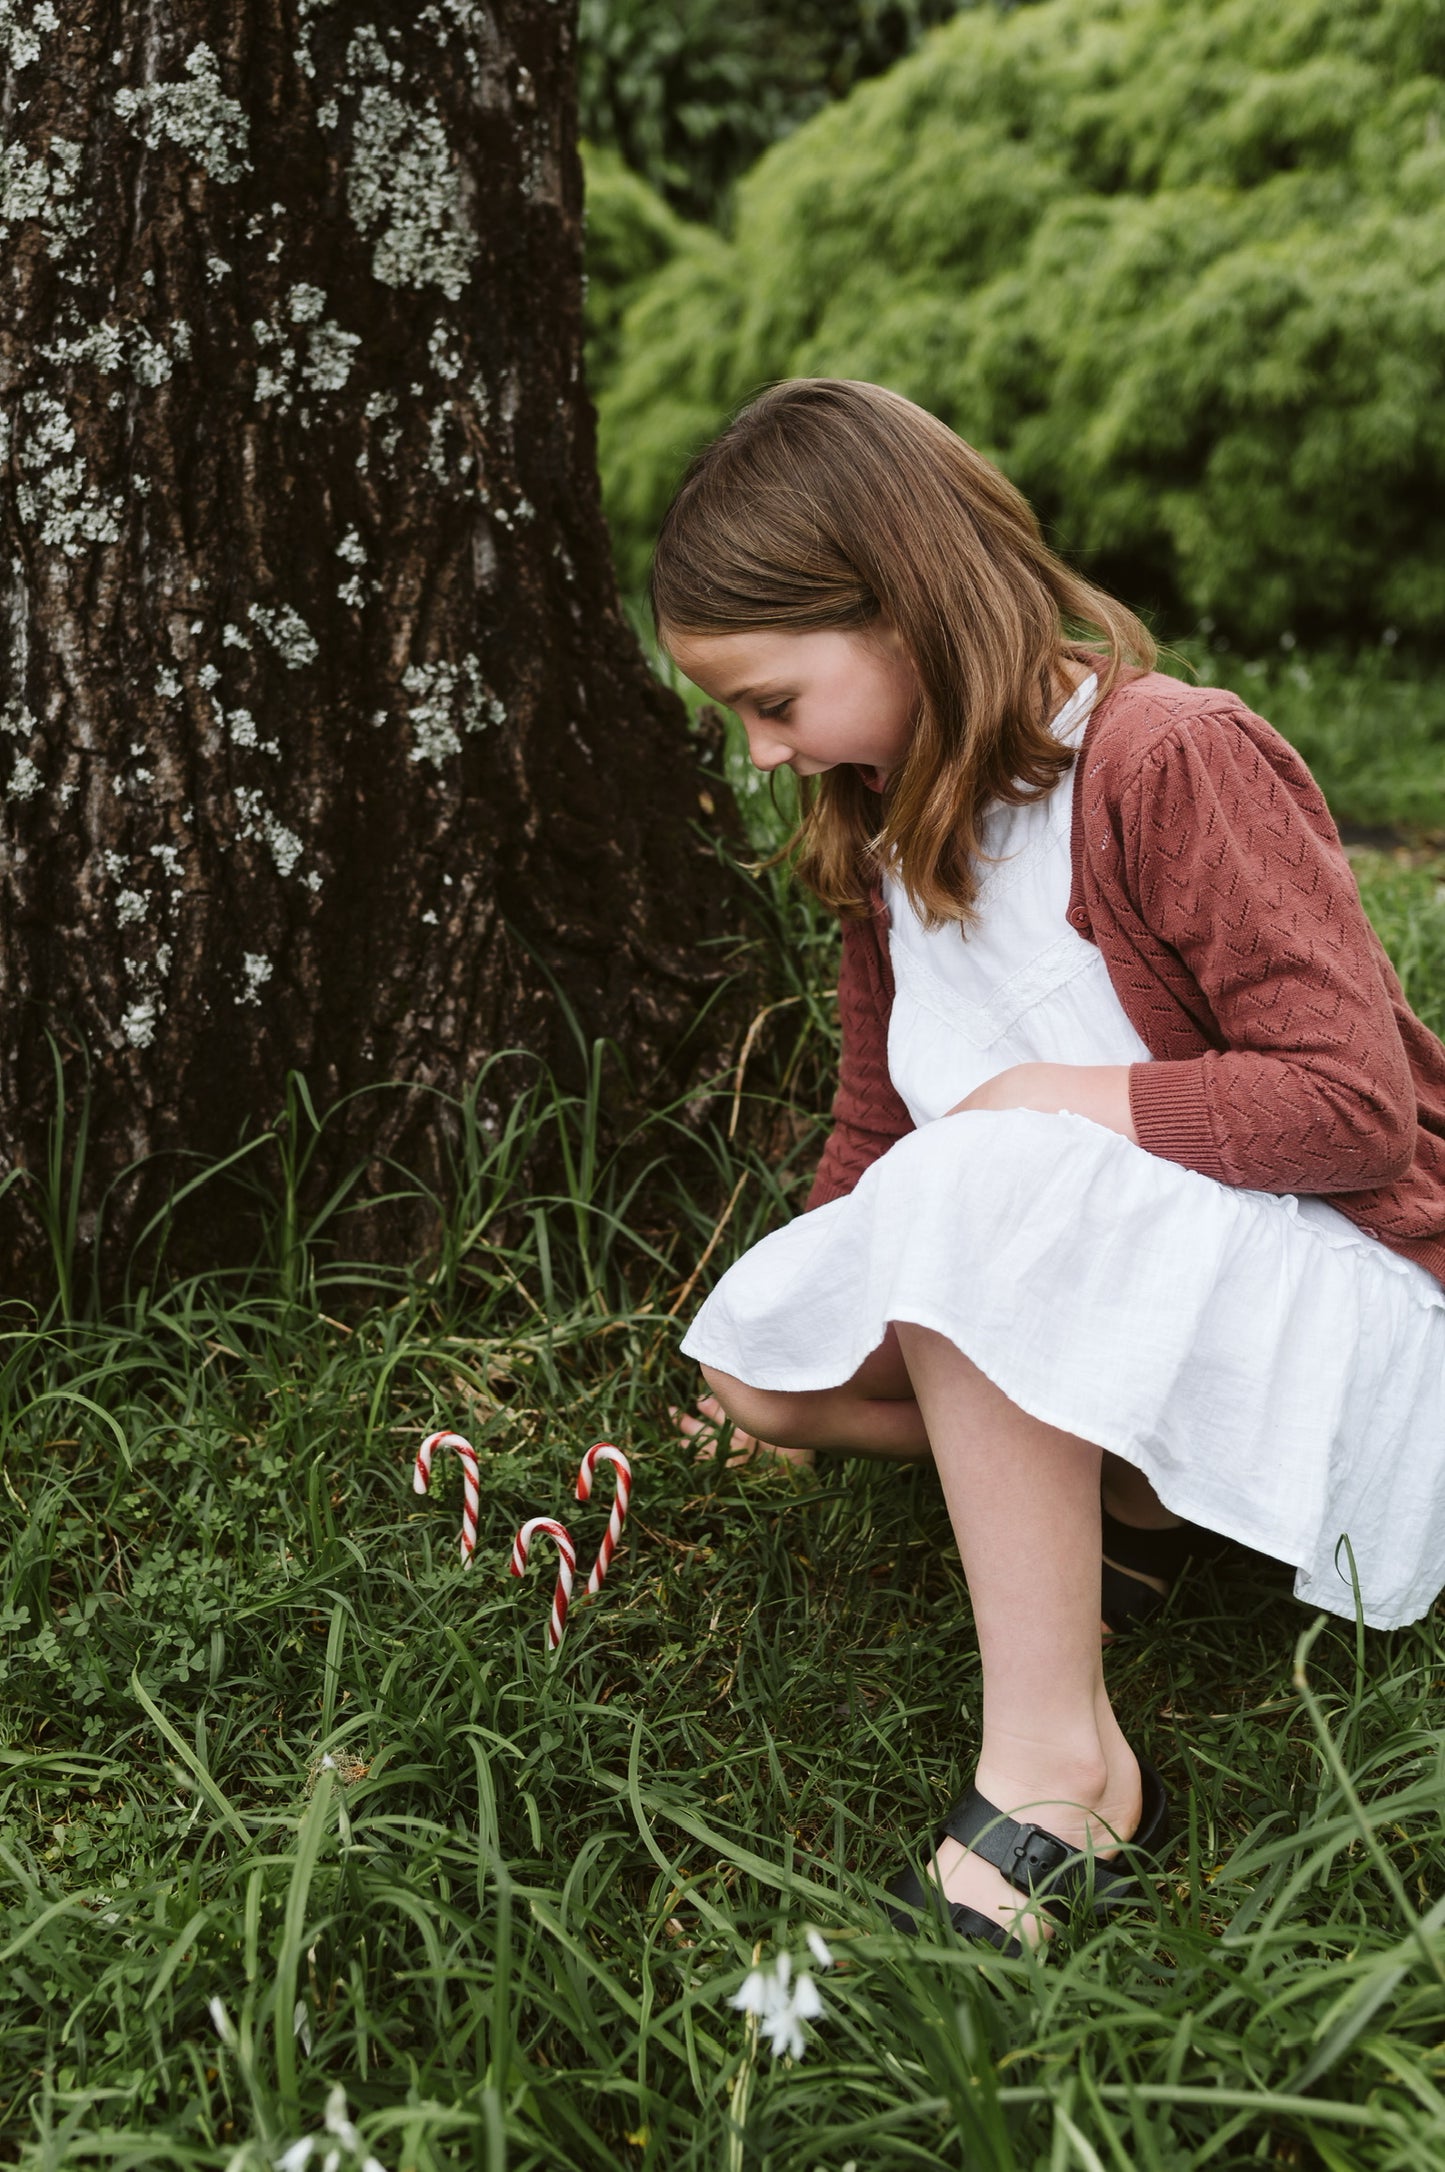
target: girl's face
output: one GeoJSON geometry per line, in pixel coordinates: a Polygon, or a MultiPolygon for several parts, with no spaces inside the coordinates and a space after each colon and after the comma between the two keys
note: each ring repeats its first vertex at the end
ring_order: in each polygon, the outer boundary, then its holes
{"type": "Polygon", "coordinates": [[[834,629],[815,631],[760,630],[726,634],[664,634],[664,645],[681,671],[712,699],[735,711],[747,732],[751,762],[765,773],[787,764],[800,776],[816,775],[843,764],[852,764],[870,787],[881,792],[907,752],[916,722],[920,693],[915,670],[890,628],[866,632],[834,629]]]}

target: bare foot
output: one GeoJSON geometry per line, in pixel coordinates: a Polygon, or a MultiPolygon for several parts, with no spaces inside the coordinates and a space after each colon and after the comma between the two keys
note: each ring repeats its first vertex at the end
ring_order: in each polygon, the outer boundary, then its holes
{"type": "Polygon", "coordinates": [[[696,1461],[710,1461],[718,1455],[720,1441],[724,1443],[728,1466],[736,1467],[758,1459],[773,1459],[810,1469],[815,1459],[813,1450],[786,1447],[764,1441],[731,1424],[719,1399],[713,1393],[700,1397],[695,1407],[700,1416],[670,1405],[669,1410],[684,1440],[694,1444],[696,1461]]]}

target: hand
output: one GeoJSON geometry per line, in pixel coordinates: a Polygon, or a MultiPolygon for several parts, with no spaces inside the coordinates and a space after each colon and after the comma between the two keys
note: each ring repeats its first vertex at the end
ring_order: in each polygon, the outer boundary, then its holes
{"type": "Polygon", "coordinates": [[[717,1455],[720,1441],[725,1442],[728,1466],[735,1467],[759,1459],[770,1458],[810,1468],[814,1461],[813,1451],[785,1447],[763,1441],[735,1426],[731,1426],[723,1406],[715,1395],[709,1394],[699,1398],[696,1409],[700,1416],[669,1406],[683,1440],[696,1443],[695,1461],[713,1460],[717,1455]]]}
{"type": "Polygon", "coordinates": [[[946,1113],[950,1115],[976,1111],[1034,1110],[1045,1113],[1071,1112],[1081,1115],[1137,1143],[1129,1095],[1130,1065],[1101,1066],[1036,1063],[1014,1065],[986,1080],[946,1113]]]}

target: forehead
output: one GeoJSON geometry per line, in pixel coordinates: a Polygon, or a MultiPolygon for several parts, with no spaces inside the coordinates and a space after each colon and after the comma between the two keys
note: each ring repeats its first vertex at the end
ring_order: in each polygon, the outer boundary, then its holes
{"type": "Polygon", "coordinates": [[[851,638],[839,630],[796,632],[778,629],[752,629],[734,633],[664,633],[664,645],[682,672],[721,699],[720,690],[753,686],[822,667],[835,660],[851,638]]]}

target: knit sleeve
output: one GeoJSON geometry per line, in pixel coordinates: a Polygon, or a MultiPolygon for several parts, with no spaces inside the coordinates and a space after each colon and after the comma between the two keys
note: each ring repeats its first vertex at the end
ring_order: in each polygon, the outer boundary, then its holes
{"type": "Polygon", "coordinates": [[[844,921],[838,993],[842,1046],[839,1083],[833,1106],[834,1126],[821,1159],[807,1203],[809,1210],[851,1192],[868,1166],[913,1127],[907,1109],[892,1084],[888,1070],[887,1041],[892,996],[891,973],[881,950],[876,919],[844,921]]]}
{"type": "Polygon", "coordinates": [[[1234,1185],[1274,1192],[1341,1193],[1382,1185],[1400,1176],[1412,1161],[1416,1115],[1411,1073],[1394,1012],[1389,963],[1367,920],[1352,873],[1320,794],[1303,763],[1276,733],[1240,706],[1181,721],[1152,746],[1125,804],[1123,831],[1138,908],[1149,929],[1181,957],[1208,1002],[1223,1047],[1198,1056],[1136,1065],[1130,1075],[1131,1106],[1138,1140],[1149,1151],[1234,1185]]]}

